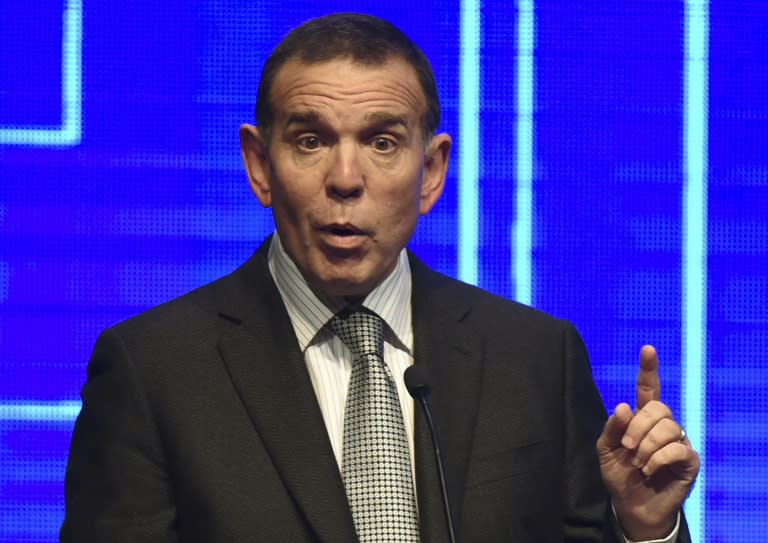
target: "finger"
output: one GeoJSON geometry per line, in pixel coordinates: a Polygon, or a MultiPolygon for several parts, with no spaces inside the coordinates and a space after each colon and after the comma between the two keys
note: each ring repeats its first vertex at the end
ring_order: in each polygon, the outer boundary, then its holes
{"type": "Polygon", "coordinates": [[[632,463],[635,467],[642,468],[655,453],[666,446],[673,443],[680,442],[681,434],[681,428],[675,421],[669,418],[663,418],[657,422],[643,438],[637,447],[632,463]]]}
{"type": "Polygon", "coordinates": [[[690,446],[688,442],[675,442],[669,444],[655,452],[649,459],[641,471],[647,477],[651,477],[665,469],[670,469],[676,476],[679,480],[684,481],[692,482],[695,478],[700,468],[700,459],[698,453],[690,446]]]}
{"type": "Polygon", "coordinates": [[[622,446],[622,439],[627,427],[632,419],[632,412],[630,407],[627,403],[622,403],[617,406],[613,414],[606,423],[597,443],[598,450],[613,450],[622,446]]]}
{"type": "Polygon", "coordinates": [[[673,419],[671,411],[666,405],[661,402],[653,400],[649,402],[641,409],[635,413],[626,430],[622,439],[622,445],[629,449],[636,449],[642,441],[655,425],[663,419],[673,419]]]}
{"type": "Polygon", "coordinates": [[[650,401],[660,399],[660,383],[658,375],[658,359],[656,351],[654,347],[650,345],[646,345],[641,348],[640,355],[640,366],[638,374],[636,386],[637,394],[637,409],[641,409],[650,401]]]}

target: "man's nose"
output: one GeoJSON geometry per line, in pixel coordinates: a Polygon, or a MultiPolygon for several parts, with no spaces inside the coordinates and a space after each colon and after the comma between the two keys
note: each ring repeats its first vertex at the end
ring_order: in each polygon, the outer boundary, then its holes
{"type": "Polygon", "coordinates": [[[365,182],[361,164],[360,148],[355,142],[339,142],[334,150],[333,163],[329,171],[327,179],[327,187],[332,196],[343,198],[352,198],[360,196],[364,189],[365,182]]]}

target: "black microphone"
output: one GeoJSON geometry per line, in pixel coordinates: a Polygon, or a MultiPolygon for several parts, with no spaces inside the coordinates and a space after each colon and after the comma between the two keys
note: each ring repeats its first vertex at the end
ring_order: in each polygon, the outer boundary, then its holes
{"type": "Polygon", "coordinates": [[[429,396],[430,388],[427,376],[423,367],[416,365],[412,365],[405,370],[404,377],[404,381],[407,389],[410,395],[421,404],[428,424],[434,448],[444,507],[447,520],[447,525],[450,543],[455,543],[455,538],[446,482],[439,444],[433,421],[429,404],[429,396]]]}

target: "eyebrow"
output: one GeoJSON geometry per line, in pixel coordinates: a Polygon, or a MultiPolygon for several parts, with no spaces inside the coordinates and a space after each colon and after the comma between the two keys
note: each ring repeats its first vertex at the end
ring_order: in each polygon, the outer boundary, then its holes
{"type": "MultiPolygon", "coordinates": [[[[407,116],[394,114],[386,112],[372,112],[365,115],[365,119],[369,124],[381,127],[399,125],[406,129],[410,128],[410,124],[407,116]]],[[[317,112],[309,110],[310,111],[298,111],[291,114],[286,121],[286,127],[293,125],[318,124],[324,124],[322,117],[317,112]]]]}
{"type": "Polygon", "coordinates": [[[385,112],[373,112],[366,115],[365,119],[374,125],[381,126],[388,126],[401,125],[403,128],[407,129],[411,126],[406,115],[398,115],[385,112]]]}
{"type": "Polygon", "coordinates": [[[285,125],[288,126],[295,124],[309,124],[318,123],[322,121],[318,113],[313,111],[301,111],[299,112],[295,112],[290,115],[285,125]]]}

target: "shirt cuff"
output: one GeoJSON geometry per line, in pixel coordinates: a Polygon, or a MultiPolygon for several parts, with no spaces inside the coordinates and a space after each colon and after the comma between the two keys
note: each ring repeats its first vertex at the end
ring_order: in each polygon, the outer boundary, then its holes
{"type": "MultiPolygon", "coordinates": [[[[673,529],[667,537],[660,539],[651,540],[645,541],[633,541],[626,537],[622,530],[622,536],[625,542],[626,543],[674,543],[676,540],[679,532],[680,524],[680,513],[678,512],[676,523],[673,529]]],[[[611,505],[612,511],[615,518],[619,520],[612,503],[611,505]]],[[[619,525],[620,528],[620,522],[619,525]]]]}

